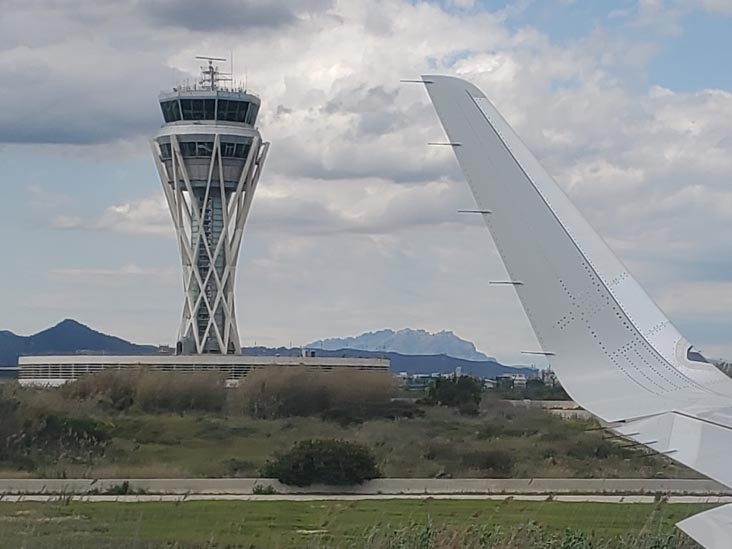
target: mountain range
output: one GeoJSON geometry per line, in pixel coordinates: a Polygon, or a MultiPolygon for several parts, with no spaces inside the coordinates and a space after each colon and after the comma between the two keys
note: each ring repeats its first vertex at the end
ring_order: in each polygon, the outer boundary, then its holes
{"type": "MultiPolygon", "coordinates": [[[[358,358],[363,357],[375,357],[390,358],[393,373],[403,372],[410,374],[453,373],[458,366],[464,373],[488,378],[505,373],[524,373],[532,376],[535,372],[531,368],[506,366],[478,352],[472,343],[461,339],[450,332],[431,334],[422,330],[383,330],[354,338],[323,340],[323,344],[315,342],[307,347],[315,349],[317,356],[358,358]],[[328,346],[339,347],[338,341],[344,341],[347,347],[350,340],[364,348],[368,340],[378,342],[375,349],[353,348],[324,348],[328,346]],[[457,352],[464,357],[449,356],[449,352],[457,352]],[[444,347],[437,345],[435,341],[443,341],[444,347]],[[466,357],[478,357],[477,361],[466,357]]],[[[48,329],[30,336],[20,336],[8,331],[0,331],[0,366],[16,366],[20,355],[39,355],[91,353],[127,355],[157,353],[159,348],[148,345],[138,345],[120,338],[98,332],[76,321],[68,319],[48,329]]],[[[297,356],[302,349],[251,347],[242,349],[243,354],[254,356],[297,356]]]]}
{"type": "Polygon", "coordinates": [[[93,353],[128,355],[135,354],[146,354],[157,352],[157,347],[146,345],[138,345],[116,337],[98,332],[74,320],[67,319],[52,327],[30,336],[20,336],[8,331],[0,331],[0,366],[17,366],[18,357],[22,355],[39,355],[93,353]]]}
{"type": "Polygon", "coordinates": [[[452,331],[442,331],[434,333],[419,329],[418,330],[406,328],[396,331],[388,329],[365,333],[354,337],[322,339],[311,343],[305,346],[311,349],[334,351],[345,349],[392,352],[410,355],[445,355],[470,361],[495,361],[494,357],[489,357],[478,351],[473,343],[456,336],[452,331]]]}
{"type": "MultiPolygon", "coordinates": [[[[390,370],[394,373],[405,373],[409,375],[420,374],[447,374],[455,372],[456,368],[460,368],[463,374],[468,374],[483,378],[494,378],[498,375],[510,373],[527,375],[527,377],[535,377],[537,373],[535,369],[522,366],[506,366],[493,359],[475,361],[452,357],[444,354],[428,355],[411,355],[385,351],[374,351],[351,349],[327,350],[316,349],[316,356],[354,358],[388,358],[390,362],[390,370]]],[[[253,356],[296,356],[301,353],[301,349],[251,347],[242,349],[243,354],[253,356]]]]}

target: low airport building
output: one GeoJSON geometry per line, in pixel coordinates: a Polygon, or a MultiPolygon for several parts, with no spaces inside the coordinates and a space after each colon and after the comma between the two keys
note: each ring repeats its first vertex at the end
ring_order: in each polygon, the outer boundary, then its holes
{"type": "Polygon", "coordinates": [[[186,373],[214,372],[224,375],[230,384],[236,384],[254,370],[265,368],[288,368],[303,367],[318,371],[346,372],[352,370],[389,373],[390,359],[376,358],[342,358],[309,356],[255,356],[233,355],[159,355],[152,354],[128,356],[95,355],[31,356],[23,356],[19,358],[18,380],[21,385],[36,386],[58,386],[84,376],[110,370],[147,370],[186,373]]]}

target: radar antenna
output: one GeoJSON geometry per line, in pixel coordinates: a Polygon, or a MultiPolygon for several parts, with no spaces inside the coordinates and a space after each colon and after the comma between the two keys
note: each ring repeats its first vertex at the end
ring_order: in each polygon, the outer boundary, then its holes
{"type": "Polygon", "coordinates": [[[208,61],[208,65],[201,66],[201,77],[199,82],[203,89],[214,90],[219,89],[219,82],[232,82],[232,73],[220,73],[218,66],[214,65],[214,61],[223,62],[227,60],[225,58],[206,56],[196,56],[196,59],[204,60],[208,61]]]}

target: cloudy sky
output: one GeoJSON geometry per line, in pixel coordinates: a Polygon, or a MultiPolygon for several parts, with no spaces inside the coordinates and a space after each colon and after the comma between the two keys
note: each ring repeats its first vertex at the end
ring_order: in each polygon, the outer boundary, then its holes
{"type": "Polygon", "coordinates": [[[563,0],[368,0],[0,0],[0,186],[0,226],[4,247],[0,273],[0,328],[27,335],[68,317],[137,342],[172,343],[177,330],[182,299],[178,252],[147,141],[162,123],[156,94],[198,74],[197,54],[234,56],[236,76],[263,98],[259,127],[272,146],[244,238],[236,298],[243,344],[287,345],[388,327],[454,331],[486,353],[510,362],[527,360],[518,353],[536,345],[516,298],[506,287],[488,287],[487,280],[506,277],[486,230],[474,218],[455,213],[474,204],[450,151],[425,146],[444,136],[422,86],[398,83],[426,72],[456,74],[475,81],[503,112],[548,169],[687,337],[712,357],[732,355],[732,0],[625,0],[594,2],[563,0]]]}

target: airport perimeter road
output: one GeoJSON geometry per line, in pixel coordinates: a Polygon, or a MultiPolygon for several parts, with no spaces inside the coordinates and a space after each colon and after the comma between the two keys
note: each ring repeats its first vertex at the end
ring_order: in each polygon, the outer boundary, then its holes
{"type": "Polygon", "coordinates": [[[273,479],[224,478],[220,479],[0,479],[0,495],[62,494],[69,495],[102,495],[111,490],[118,491],[123,482],[128,482],[128,493],[169,495],[173,496],[190,495],[227,495],[242,496],[253,495],[256,487],[264,488],[269,487],[278,495],[326,496],[386,496],[405,495],[422,496],[453,495],[458,496],[473,495],[614,495],[650,495],[657,494],[679,496],[732,496],[732,490],[713,481],[700,479],[395,479],[377,479],[357,486],[339,487],[316,485],[305,487],[286,486],[273,479]]]}

